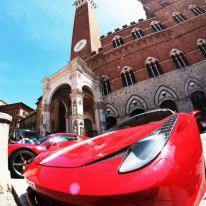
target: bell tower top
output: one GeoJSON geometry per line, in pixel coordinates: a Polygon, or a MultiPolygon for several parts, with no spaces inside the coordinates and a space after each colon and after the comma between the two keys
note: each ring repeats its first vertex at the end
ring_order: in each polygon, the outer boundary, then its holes
{"type": "Polygon", "coordinates": [[[95,0],[76,0],[74,3],[74,4],[76,7],[77,8],[82,6],[83,4],[90,3],[92,7],[96,8],[97,6],[95,2],[93,1],[95,0]]]}
{"type": "Polygon", "coordinates": [[[85,59],[93,52],[98,50],[101,46],[100,36],[99,31],[98,25],[96,17],[96,9],[97,5],[95,4],[94,0],[76,0],[74,3],[75,7],[76,5],[76,10],[74,23],[73,30],[72,42],[71,55],[71,60],[79,56],[80,57],[84,60],[85,59]]]}

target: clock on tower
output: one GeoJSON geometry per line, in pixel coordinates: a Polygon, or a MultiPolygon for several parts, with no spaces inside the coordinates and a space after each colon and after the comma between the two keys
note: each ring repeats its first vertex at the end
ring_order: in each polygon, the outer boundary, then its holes
{"type": "Polygon", "coordinates": [[[74,52],[80,52],[83,48],[84,50],[85,45],[86,47],[87,41],[86,39],[83,39],[76,43],[75,47],[74,45],[74,52]]]}

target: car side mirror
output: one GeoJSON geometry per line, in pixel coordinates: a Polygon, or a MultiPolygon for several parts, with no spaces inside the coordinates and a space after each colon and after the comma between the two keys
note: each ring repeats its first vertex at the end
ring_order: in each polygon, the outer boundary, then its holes
{"type": "Polygon", "coordinates": [[[200,110],[193,110],[193,111],[188,114],[190,114],[196,118],[197,120],[199,118],[202,113],[200,110]]]}
{"type": "Polygon", "coordinates": [[[51,146],[51,144],[47,144],[46,147],[46,149],[49,149],[51,146]]]}
{"type": "Polygon", "coordinates": [[[52,145],[52,141],[46,141],[44,144],[44,146],[47,148],[45,149],[49,149],[52,145]]]}

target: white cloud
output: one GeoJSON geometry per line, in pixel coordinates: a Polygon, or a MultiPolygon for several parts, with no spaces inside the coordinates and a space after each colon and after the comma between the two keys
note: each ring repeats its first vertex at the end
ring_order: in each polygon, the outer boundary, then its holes
{"type": "MultiPolygon", "coordinates": [[[[72,7],[73,0],[16,0],[11,3],[8,2],[7,7],[3,12],[6,14],[6,18],[1,18],[0,14],[0,20],[3,21],[6,19],[8,27],[12,30],[11,25],[15,24],[20,28],[25,36],[26,40],[34,42],[36,46],[42,49],[47,50],[61,50],[67,46],[68,46],[71,41],[71,35],[74,16],[75,7],[72,7]]],[[[104,34],[109,31],[121,26],[145,17],[144,12],[140,3],[136,0],[95,0],[98,6],[97,13],[98,20],[100,27],[101,33],[104,34]]]]}
{"type": "MultiPolygon", "coordinates": [[[[73,14],[68,12],[69,8],[71,12],[72,3],[67,0],[40,0],[42,1],[36,0],[17,0],[7,5],[7,7],[4,11],[7,21],[8,28],[9,26],[12,31],[12,27],[9,25],[17,26],[22,30],[26,40],[35,42],[36,46],[42,49],[51,50],[58,50],[62,48],[62,45],[68,44],[69,41],[68,36],[69,32],[69,28],[72,24],[70,20],[70,15],[73,14]]],[[[1,22],[4,18],[0,18],[1,22]]]]}

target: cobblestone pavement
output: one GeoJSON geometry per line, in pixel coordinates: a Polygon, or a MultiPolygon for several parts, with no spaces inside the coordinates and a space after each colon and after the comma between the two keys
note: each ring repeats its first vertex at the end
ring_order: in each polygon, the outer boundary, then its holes
{"type": "MultiPolygon", "coordinates": [[[[25,193],[27,186],[27,185],[24,179],[12,179],[12,183],[15,190],[18,196],[19,197],[22,204],[22,206],[28,206],[28,204],[25,197],[25,193]]],[[[204,156],[206,160],[206,133],[201,137],[202,141],[204,150],[204,156]]],[[[203,200],[199,206],[206,206],[206,194],[204,198],[203,199],[203,200]]]]}

